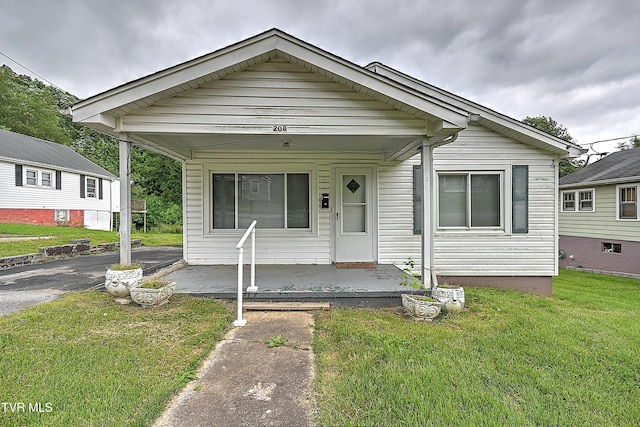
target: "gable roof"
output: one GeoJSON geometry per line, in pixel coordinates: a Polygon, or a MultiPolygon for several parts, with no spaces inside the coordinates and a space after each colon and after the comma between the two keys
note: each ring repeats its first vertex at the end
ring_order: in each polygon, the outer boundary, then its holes
{"type": "Polygon", "coordinates": [[[640,181],[640,148],[636,148],[629,150],[624,150],[615,152],[560,179],[560,187],[572,187],[584,185],[605,184],[609,184],[633,181],[640,181]]]}
{"type": "MultiPolygon", "coordinates": [[[[335,82],[425,120],[425,136],[443,139],[456,134],[472,121],[512,138],[517,141],[561,156],[578,157],[581,149],[576,145],[556,138],[525,124],[425,83],[378,63],[365,67],[357,65],[276,29],[268,31],[208,54],[117,87],[79,102],[73,108],[73,120],[100,131],[115,135],[122,131],[120,118],[140,109],[153,105],[162,100],[202,86],[258,64],[277,59],[282,59],[306,68],[335,82]]],[[[168,155],[167,149],[141,135],[129,135],[128,137],[168,155]]],[[[415,147],[415,141],[406,147],[415,147]]],[[[212,129],[212,133],[225,131],[212,129]]]]}
{"type": "Polygon", "coordinates": [[[476,122],[481,125],[522,143],[559,153],[568,152],[568,157],[578,157],[581,153],[581,148],[576,144],[558,138],[527,124],[454,94],[403,73],[393,68],[379,62],[374,62],[366,66],[366,68],[386,77],[418,90],[431,97],[436,98],[469,112],[471,122],[476,122]]]}
{"type": "Polygon", "coordinates": [[[79,102],[73,106],[73,120],[112,134],[117,126],[117,117],[154,104],[158,101],[195,88],[258,64],[278,57],[305,67],[334,81],[412,114],[442,119],[446,126],[458,131],[468,124],[468,112],[414,90],[409,90],[396,82],[391,82],[362,67],[305,42],[277,29],[273,29],[216,51],[125,84],[79,102]]]}
{"type": "Polygon", "coordinates": [[[0,160],[12,163],[25,163],[33,166],[57,169],[78,173],[87,174],[112,180],[117,180],[117,177],[105,169],[92,162],[64,145],[5,130],[0,129],[0,160]]]}

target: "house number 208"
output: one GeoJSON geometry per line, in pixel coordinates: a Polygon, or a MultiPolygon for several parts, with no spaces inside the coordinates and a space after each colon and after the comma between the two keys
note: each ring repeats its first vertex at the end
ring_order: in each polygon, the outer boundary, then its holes
{"type": "Polygon", "coordinates": [[[273,128],[273,132],[286,132],[287,130],[287,126],[285,125],[274,125],[273,128]]]}

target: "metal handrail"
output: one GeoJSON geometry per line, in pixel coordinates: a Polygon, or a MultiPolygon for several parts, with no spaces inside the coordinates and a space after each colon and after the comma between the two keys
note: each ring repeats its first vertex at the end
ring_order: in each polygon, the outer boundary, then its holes
{"type": "Polygon", "coordinates": [[[253,220],[236,246],[238,253],[238,295],[237,299],[238,303],[237,312],[237,318],[234,322],[234,326],[246,326],[247,320],[242,318],[243,278],[243,267],[244,263],[243,256],[244,250],[243,246],[247,238],[251,233],[251,285],[247,288],[247,292],[257,292],[258,288],[255,285],[255,229],[257,221],[253,220]]]}

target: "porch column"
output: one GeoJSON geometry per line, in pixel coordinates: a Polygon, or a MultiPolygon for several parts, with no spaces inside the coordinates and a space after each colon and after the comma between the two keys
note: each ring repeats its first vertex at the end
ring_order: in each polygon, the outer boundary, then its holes
{"type": "Polygon", "coordinates": [[[131,264],[131,223],[132,219],[131,208],[131,174],[130,161],[131,143],[129,142],[126,134],[121,134],[119,138],[119,164],[120,186],[120,264],[131,264]]]}
{"type": "Polygon", "coordinates": [[[431,274],[433,254],[433,240],[432,217],[432,184],[433,158],[433,147],[427,138],[423,138],[422,142],[421,159],[422,181],[422,193],[421,197],[422,211],[421,244],[422,264],[422,279],[423,283],[428,289],[432,288],[431,274]]]}

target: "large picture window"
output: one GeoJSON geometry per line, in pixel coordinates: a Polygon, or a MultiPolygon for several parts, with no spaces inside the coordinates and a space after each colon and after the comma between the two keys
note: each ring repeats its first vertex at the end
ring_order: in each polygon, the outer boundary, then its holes
{"type": "Polygon", "coordinates": [[[304,229],[309,228],[310,220],[310,186],[309,173],[291,173],[271,174],[249,173],[213,173],[212,177],[213,229],[243,229],[249,226],[253,220],[257,220],[257,227],[264,229],[304,229]]]}
{"type": "Polygon", "coordinates": [[[480,172],[476,173],[438,173],[438,228],[497,228],[503,226],[502,221],[502,174],[498,172],[480,172]]]}

